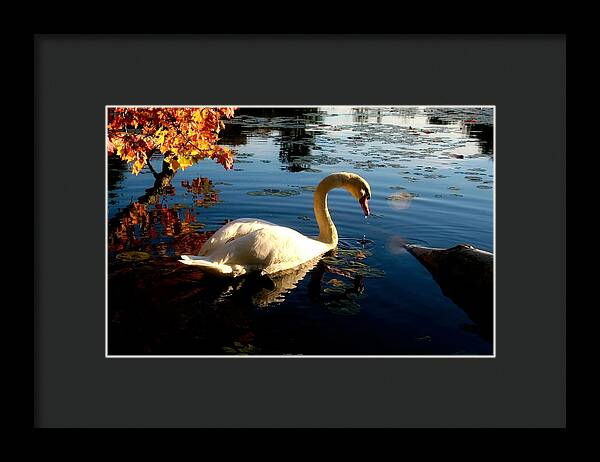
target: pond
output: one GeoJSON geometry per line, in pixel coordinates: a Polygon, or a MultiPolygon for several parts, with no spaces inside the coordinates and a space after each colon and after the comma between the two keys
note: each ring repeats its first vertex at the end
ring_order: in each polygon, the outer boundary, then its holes
{"type": "MultiPolygon", "coordinates": [[[[146,167],[136,177],[119,158],[108,157],[108,284],[107,331],[109,355],[493,355],[493,339],[474,317],[447,297],[429,272],[402,245],[408,243],[447,248],[463,243],[493,252],[494,114],[491,107],[341,107],[307,108],[238,108],[220,135],[220,144],[234,150],[234,169],[226,170],[213,160],[202,161],[159,182],[146,167]],[[314,187],[328,174],[342,171],[357,173],[369,182],[372,192],[369,218],[365,218],[357,201],[343,189],[330,191],[327,204],[340,237],[338,248],[308,268],[279,279],[249,277],[232,280],[218,279],[177,261],[180,254],[197,254],[203,242],[226,222],[243,217],[258,218],[293,228],[309,237],[319,235],[313,209],[314,187]]],[[[150,161],[156,171],[161,171],[162,159],[159,154],[150,161]]]]}

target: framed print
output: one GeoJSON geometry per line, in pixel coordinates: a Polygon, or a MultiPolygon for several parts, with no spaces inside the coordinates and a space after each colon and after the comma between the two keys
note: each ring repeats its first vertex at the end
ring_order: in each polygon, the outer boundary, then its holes
{"type": "Polygon", "coordinates": [[[566,410],[565,259],[566,65],[565,35],[372,35],[365,36],[139,35],[35,35],[35,313],[35,427],[564,427],[566,410]],[[148,67],[159,55],[182,65],[177,70],[148,67]]]}

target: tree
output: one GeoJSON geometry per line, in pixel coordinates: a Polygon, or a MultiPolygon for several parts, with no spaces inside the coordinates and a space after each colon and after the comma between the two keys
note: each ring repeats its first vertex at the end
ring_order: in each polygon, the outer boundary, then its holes
{"type": "Polygon", "coordinates": [[[175,107],[117,107],[108,109],[107,148],[109,155],[116,155],[132,165],[132,173],[137,175],[146,164],[157,175],[148,160],[152,153],[158,151],[163,155],[164,164],[174,173],[180,168],[184,169],[204,158],[215,159],[227,169],[233,168],[233,153],[228,149],[217,145],[219,131],[225,127],[222,118],[233,118],[235,108],[231,107],[210,108],[206,107],[197,108],[175,107]]]}
{"type": "MultiPolygon", "coordinates": [[[[117,107],[108,109],[107,154],[116,156],[132,165],[132,173],[137,175],[146,164],[155,178],[154,184],[143,195],[113,216],[109,223],[109,248],[116,252],[132,246],[137,248],[141,243],[135,238],[134,227],[139,225],[145,232],[153,233],[152,224],[158,219],[169,233],[185,243],[183,253],[197,252],[209,233],[185,233],[192,229],[193,216],[188,213],[182,221],[176,212],[160,205],[160,197],[175,192],[171,182],[177,170],[185,168],[204,158],[213,158],[229,170],[233,165],[233,153],[228,149],[217,145],[219,132],[225,127],[222,118],[233,118],[235,108],[157,108],[117,107]],[[163,157],[162,169],[157,173],[148,160],[153,153],[160,153],[163,157]],[[151,211],[148,205],[155,205],[151,211]]],[[[197,178],[190,184],[187,180],[181,184],[192,192],[198,205],[206,207],[213,205],[219,200],[209,179],[197,178]]]]}

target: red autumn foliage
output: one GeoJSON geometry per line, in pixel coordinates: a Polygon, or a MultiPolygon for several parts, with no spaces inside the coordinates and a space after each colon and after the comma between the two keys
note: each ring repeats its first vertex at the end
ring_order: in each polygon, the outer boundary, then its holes
{"type": "Polygon", "coordinates": [[[205,158],[214,159],[228,169],[233,168],[233,153],[228,149],[217,145],[220,130],[224,128],[223,118],[232,118],[236,108],[230,107],[213,108],[209,107],[194,108],[178,107],[115,107],[108,110],[107,140],[106,144],[108,153],[117,155],[122,159],[132,164],[132,173],[137,175],[147,163],[152,153],[160,152],[164,160],[175,173],[179,168],[184,169],[205,158]]]}

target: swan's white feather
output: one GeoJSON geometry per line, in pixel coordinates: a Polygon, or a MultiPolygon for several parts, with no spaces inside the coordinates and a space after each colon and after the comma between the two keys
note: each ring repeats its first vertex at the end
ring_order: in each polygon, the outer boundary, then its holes
{"type": "Polygon", "coordinates": [[[272,274],[296,267],[330,250],[331,247],[319,241],[309,238],[294,230],[261,220],[244,218],[229,223],[215,233],[205,244],[201,250],[199,256],[182,255],[180,260],[183,264],[198,266],[209,272],[225,275],[236,276],[252,272],[259,272],[263,274],[272,274]]]}
{"type": "Polygon", "coordinates": [[[278,226],[273,223],[255,218],[240,218],[226,224],[214,233],[209,240],[205,243],[200,251],[199,255],[202,256],[210,255],[213,251],[232,239],[241,237],[255,230],[271,226],[278,226]]]}

